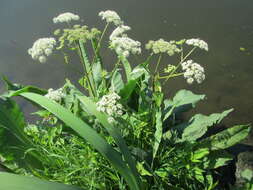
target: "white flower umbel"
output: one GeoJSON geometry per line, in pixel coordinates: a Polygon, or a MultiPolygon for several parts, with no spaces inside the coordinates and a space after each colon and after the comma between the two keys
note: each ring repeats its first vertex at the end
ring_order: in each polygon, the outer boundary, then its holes
{"type": "Polygon", "coordinates": [[[187,81],[188,84],[192,84],[195,80],[198,83],[202,83],[205,79],[204,68],[200,65],[198,63],[194,63],[194,61],[193,60],[189,60],[182,63],[181,62],[182,69],[184,72],[184,77],[187,81]]]}
{"type": "Polygon", "coordinates": [[[198,48],[203,49],[207,51],[208,51],[208,44],[204,41],[200,39],[187,39],[185,43],[189,45],[195,46],[196,47],[200,47],[198,48]]]}
{"type": "Polygon", "coordinates": [[[154,54],[162,53],[166,53],[170,56],[174,55],[175,53],[179,53],[181,51],[177,46],[175,42],[176,41],[170,41],[168,42],[162,39],[158,39],[160,40],[154,41],[150,40],[146,45],[146,49],[151,49],[154,54]]]}
{"type": "Polygon", "coordinates": [[[115,122],[115,119],[113,118],[123,115],[123,108],[122,104],[118,103],[120,96],[114,92],[107,95],[104,95],[100,101],[96,103],[98,111],[103,112],[109,115],[108,120],[109,123],[111,123],[115,122]]]}
{"type": "Polygon", "coordinates": [[[124,33],[129,30],[131,30],[131,28],[129,26],[121,25],[122,26],[118,26],[111,34],[109,38],[111,40],[115,39],[113,38],[121,37],[123,35],[124,37],[124,33]]]}
{"type": "Polygon", "coordinates": [[[64,23],[64,22],[68,23],[72,21],[76,21],[80,19],[80,17],[78,15],[68,12],[64,13],[63,13],[59,15],[58,16],[53,18],[53,22],[56,23],[64,23]]]}
{"type": "Polygon", "coordinates": [[[123,25],[119,26],[114,30],[110,36],[110,48],[114,49],[118,55],[123,55],[121,56],[127,57],[131,54],[129,53],[136,54],[140,54],[141,52],[141,47],[140,49],[141,43],[138,41],[136,41],[128,37],[124,32],[125,32],[131,29],[130,28],[129,26],[128,26],[123,25]]]}
{"type": "Polygon", "coordinates": [[[101,11],[99,14],[100,17],[108,23],[112,23],[111,22],[115,24],[117,26],[121,25],[122,23],[123,25],[123,22],[119,16],[116,12],[111,10],[106,10],[108,11],[101,11]]]}
{"type": "Polygon", "coordinates": [[[41,38],[37,40],[36,40],[33,45],[28,51],[28,54],[31,55],[32,59],[37,60],[42,63],[45,63],[47,59],[46,57],[51,55],[53,51],[54,47],[56,44],[56,40],[53,38],[41,38]]]}
{"type": "Polygon", "coordinates": [[[123,55],[124,57],[128,57],[130,53],[135,54],[140,54],[141,52],[141,47],[140,49],[141,43],[138,41],[136,41],[128,37],[116,37],[118,38],[114,38],[111,42],[110,47],[114,49],[118,55],[123,55]]]}
{"type": "Polygon", "coordinates": [[[56,102],[60,102],[63,97],[64,99],[65,95],[63,92],[63,89],[62,88],[56,89],[58,90],[53,90],[52,88],[48,89],[48,93],[44,96],[56,102]]]}

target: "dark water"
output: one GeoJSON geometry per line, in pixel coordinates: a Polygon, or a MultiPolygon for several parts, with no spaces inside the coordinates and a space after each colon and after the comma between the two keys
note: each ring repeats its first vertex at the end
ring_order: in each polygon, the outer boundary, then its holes
{"type": "MultiPolygon", "coordinates": [[[[33,84],[45,88],[54,87],[58,87],[63,84],[64,78],[78,79],[79,75],[76,71],[71,70],[60,63],[60,59],[52,58],[45,64],[34,64],[32,60],[27,54],[27,49],[31,47],[33,43],[37,38],[50,36],[51,32],[56,28],[51,19],[60,13],[68,11],[76,13],[81,16],[86,24],[90,26],[94,26],[102,28],[104,23],[100,21],[97,15],[99,11],[109,9],[117,11],[125,21],[127,25],[132,27],[131,37],[144,43],[151,39],[156,39],[163,38],[169,40],[185,38],[199,37],[208,42],[210,50],[208,53],[201,53],[193,58],[205,67],[207,78],[203,84],[189,86],[183,79],[179,79],[169,82],[166,91],[168,96],[174,94],[176,90],[183,88],[190,89],[197,93],[202,93],[207,95],[207,100],[203,103],[199,104],[197,111],[202,113],[209,114],[213,112],[219,112],[232,107],[236,109],[229,118],[225,120],[225,125],[232,125],[242,123],[253,123],[253,28],[253,0],[123,0],[12,0],[0,0],[0,72],[6,75],[13,81],[24,84],[33,84]],[[240,46],[247,49],[243,52],[239,50],[240,46]]],[[[107,56],[108,65],[112,64],[107,56]]]]}

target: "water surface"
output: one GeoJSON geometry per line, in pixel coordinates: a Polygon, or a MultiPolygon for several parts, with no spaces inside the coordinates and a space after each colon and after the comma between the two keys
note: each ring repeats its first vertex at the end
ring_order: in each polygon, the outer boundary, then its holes
{"type": "MultiPolygon", "coordinates": [[[[70,78],[74,80],[79,78],[79,73],[63,66],[59,58],[52,58],[45,64],[34,64],[32,59],[27,54],[27,49],[31,47],[33,43],[37,38],[50,36],[52,32],[56,27],[52,22],[52,18],[60,13],[68,11],[76,13],[81,16],[86,24],[90,26],[94,26],[102,28],[104,25],[97,16],[99,11],[109,9],[117,11],[125,21],[127,25],[132,27],[131,37],[135,38],[144,43],[151,39],[155,40],[161,38],[169,40],[186,38],[199,37],[208,42],[210,50],[208,53],[201,53],[198,55],[194,55],[194,59],[205,67],[207,78],[203,84],[190,86],[182,79],[170,81],[165,93],[169,96],[173,95],[177,90],[183,88],[190,89],[196,93],[202,93],[207,95],[207,100],[200,104],[196,111],[207,114],[215,112],[219,112],[232,107],[236,109],[229,118],[225,120],[225,125],[233,125],[241,123],[248,123],[253,122],[253,88],[253,19],[252,15],[253,11],[253,0],[247,0],[240,1],[236,0],[134,0],[74,0],[21,0],[1,0],[0,5],[0,72],[8,77],[13,81],[24,84],[31,84],[39,86],[43,88],[57,88],[61,86],[66,77],[70,78]],[[243,46],[247,51],[242,52],[238,49],[243,46]]],[[[108,69],[113,63],[109,56],[106,56],[108,69]]],[[[167,61],[163,66],[172,62],[167,61]]]]}

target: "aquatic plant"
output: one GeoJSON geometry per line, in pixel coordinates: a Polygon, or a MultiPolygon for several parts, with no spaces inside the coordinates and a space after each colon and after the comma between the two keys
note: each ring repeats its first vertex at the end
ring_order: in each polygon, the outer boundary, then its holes
{"type": "Polygon", "coordinates": [[[72,25],[72,21],[78,21],[80,16],[70,13],[63,13],[53,19],[54,23],[67,23],[66,28],[57,29],[54,33],[58,39],[53,43],[45,43],[41,48],[37,40],[34,46],[29,52],[33,59],[43,62],[39,57],[47,55],[46,51],[49,45],[57,46],[54,51],[63,51],[65,56],[63,60],[70,65],[71,63],[66,51],[75,51],[79,57],[84,70],[78,82],[83,87],[79,90],[67,79],[64,86],[56,90],[51,89],[46,90],[31,86],[25,86],[11,83],[8,79],[4,78],[8,91],[0,96],[0,133],[1,137],[0,146],[0,159],[5,166],[14,173],[34,177],[28,177],[5,173],[0,173],[0,178],[3,182],[0,186],[6,189],[20,190],[25,189],[29,186],[38,189],[64,189],[68,190],[91,189],[130,189],[134,190],[151,189],[173,189],[177,190],[215,189],[219,182],[213,178],[216,169],[229,163],[234,157],[225,150],[247,137],[250,129],[250,125],[238,125],[227,129],[215,134],[207,135],[210,127],[221,122],[233,109],[209,115],[196,114],[187,121],[181,119],[182,114],[194,108],[198,102],[205,99],[205,95],[193,93],[183,89],[177,92],[173,98],[166,99],[163,89],[169,79],[183,76],[190,85],[195,81],[201,84],[205,79],[204,68],[190,59],[191,54],[198,49],[208,51],[207,43],[199,39],[187,39],[166,41],[162,39],[149,41],[145,47],[151,54],[142,62],[133,67],[127,59],[132,55],[141,54],[141,43],[130,38],[126,33],[131,28],[124,23],[116,12],[108,10],[100,12],[99,16],[107,22],[103,32],[95,28],[90,29],[85,25],[72,25]],[[18,104],[11,97],[20,96],[36,105],[38,109],[34,114],[40,117],[34,124],[26,123],[18,104]],[[117,26],[108,37],[108,46],[116,55],[115,65],[110,72],[105,69],[101,53],[104,36],[108,33],[110,23],[117,26]],[[163,70],[159,69],[163,56],[177,56],[178,62],[174,64],[169,64],[163,70]],[[12,180],[11,184],[6,182],[6,178],[12,180]],[[92,52],[87,51],[90,44],[92,52]],[[47,180],[51,182],[42,181],[37,178],[47,180]],[[54,182],[64,183],[69,185],[58,184],[54,182]],[[152,64],[156,65],[154,70],[152,64]],[[37,52],[37,48],[42,51],[37,52]]]}

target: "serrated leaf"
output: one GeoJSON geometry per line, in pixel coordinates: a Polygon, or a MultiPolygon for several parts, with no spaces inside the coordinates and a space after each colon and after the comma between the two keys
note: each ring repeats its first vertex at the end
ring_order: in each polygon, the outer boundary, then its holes
{"type": "Polygon", "coordinates": [[[211,136],[199,141],[199,147],[205,147],[211,149],[209,150],[214,150],[225,149],[234,145],[240,142],[247,137],[250,131],[250,125],[238,125],[233,127],[232,127],[222,131],[217,134],[211,136]]]}
{"type": "Polygon", "coordinates": [[[232,108],[221,113],[216,113],[209,115],[211,116],[206,116],[201,114],[197,114],[193,117],[191,118],[189,122],[181,124],[182,125],[177,127],[181,129],[184,128],[183,130],[182,137],[182,141],[193,141],[198,139],[204,135],[207,132],[208,128],[209,127],[214,126],[212,125],[217,124],[225,117],[231,112],[234,110],[232,108]]]}

